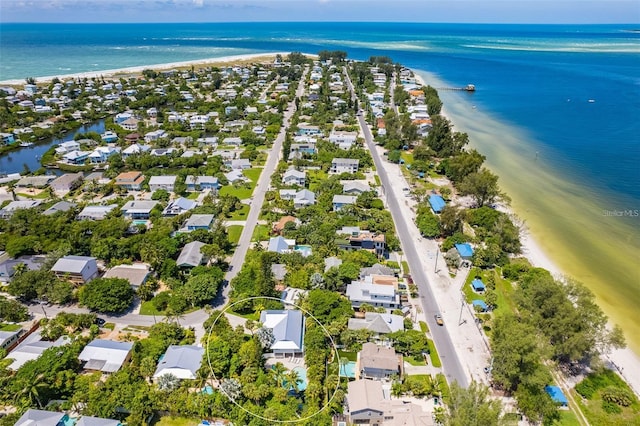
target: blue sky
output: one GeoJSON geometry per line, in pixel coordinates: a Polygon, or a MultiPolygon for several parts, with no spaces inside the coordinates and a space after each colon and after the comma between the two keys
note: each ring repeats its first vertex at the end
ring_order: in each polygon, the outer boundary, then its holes
{"type": "Polygon", "coordinates": [[[0,0],[0,22],[222,22],[255,21],[384,21],[407,22],[466,22],[491,23],[640,23],[640,0],[0,0]]]}

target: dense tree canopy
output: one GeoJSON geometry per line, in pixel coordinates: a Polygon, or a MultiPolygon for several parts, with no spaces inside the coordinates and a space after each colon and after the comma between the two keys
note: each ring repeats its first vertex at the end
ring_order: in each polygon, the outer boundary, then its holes
{"type": "Polygon", "coordinates": [[[127,280],[119,278],[97,278],[84,285],[80,290],[79,295],[79,302],[90,309],[100,312],[109,313],[118,313],[128,309],[133,300],[134,292],[127,280]]]}

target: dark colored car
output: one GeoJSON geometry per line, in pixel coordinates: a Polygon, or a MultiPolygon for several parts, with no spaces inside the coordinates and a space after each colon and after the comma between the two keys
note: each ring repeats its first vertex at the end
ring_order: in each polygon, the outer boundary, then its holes
{"type": "Polygon", "coordinates": [[[106,323],[106,321],[102,318],[98,318],[100,317],[96,318],[95,323],[101,327],[105,325],[106,323]]]}

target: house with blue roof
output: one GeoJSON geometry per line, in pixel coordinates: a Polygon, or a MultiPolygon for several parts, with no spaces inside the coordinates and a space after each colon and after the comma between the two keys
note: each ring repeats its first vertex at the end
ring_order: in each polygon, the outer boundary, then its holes
{"type": "Polygon", "coordinates": [[[442,196],[435,194],[430,194],[429,197],[428,201],[433,212],[437,214],[441,213],[444,208],[446,204],[442,196]]]}

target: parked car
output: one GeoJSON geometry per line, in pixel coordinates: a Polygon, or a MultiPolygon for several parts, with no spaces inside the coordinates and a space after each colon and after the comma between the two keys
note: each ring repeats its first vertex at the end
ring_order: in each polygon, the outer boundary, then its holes
{"type": "Polygon", "coordinates": [[[96,324],[101,327],[105,325],[106,324],[106,320],[103,319],[98,317],[95,321],[96,324]]]}

